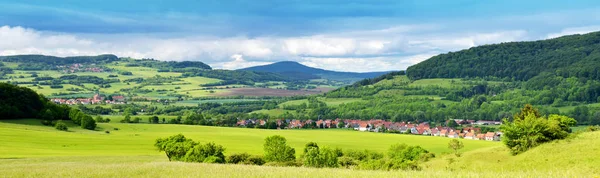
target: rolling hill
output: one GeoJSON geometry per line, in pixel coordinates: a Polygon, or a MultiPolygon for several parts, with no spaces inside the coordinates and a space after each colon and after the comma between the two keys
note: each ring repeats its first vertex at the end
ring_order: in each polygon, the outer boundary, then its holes
{"type": "Polygon", "coordinates": [[[565,78],[572,77],[584,78],[600,80],[600,31],[581,35],[570,35],[552,39],[526,42],[513,42],[481,46],[454,52],[438,55],[408,68],[407,73],[410,79],[439,78],[491,77],[506,78],[522,81],[526,81],[543,73],[551,73],[565,78]]]}
{"type": "Polygon", "coordinates": [[[297,62],[291,61],[283,61],[267,65],[250,67],[248,68],[240,69],[238,70],[250,71],[265,72],[269,72],[278,73],[291,78],[302,79],[318,79],[320,78],[332,80],[347,81],[352,81],[352,82],[367,78],[374,78],[389,72],[368,72],[364,73],[350,72],[343,72],[333,71],[310,67],[304,65],[297,62]]]}

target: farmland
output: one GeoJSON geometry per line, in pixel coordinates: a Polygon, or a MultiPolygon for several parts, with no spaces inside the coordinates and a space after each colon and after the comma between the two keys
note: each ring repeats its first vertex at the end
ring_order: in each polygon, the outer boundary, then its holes
{"type": "MultiPolygon", "coordinates": [[[[181,133],[193,139],[203,142],[213,142],[221,144],[227,148],[226,153],[237,153],[246,152],[254,154],[261,154],[263,139],[272,135],[281,135],[287,138],[290,145],[298,150],[303,148],[306,143],[313,141],[325,146],[336,148],[360,150],[366,149],[384,152],[391,144],[404,143],[411,145],[418,145],[437,154],[449,151],[447,147],[448,138],[390,134],[365,133],[348,130],[271,130],[235,128],[159,124],[128,124],[114,123],[119,121],[111,121],[112,123],[102,123],[98,125],[100,131],[91,131],[75,128],[68,132],[57,132],[54,128],[41,126],[34,120],[19,120],[17,121],[2,121],[0,133],[0,157],[72,156],[101,155],[162,155],[153,148],[154,139],[181,133]],[[111,131],[107,135],[104,130],[111,131]]],[[[491,147],[501,145],[497,142],[475,141],[465,140],[465,150],[474,150],[480,148],[491,147]]]]}
{"type": "Polygon", "coordinates": [[[463,157],[457,157],[445,153],[449,151],[445,144],[451,139],[420,136],[369,133],[340,130],[267,130],[174,125],[100,123],[98,131],[91,131],[74,128],[69,132],[60,132],[48,127],[40,126],[36,120],[9,120],[0,122],[0,160],[0,173],[5,176],[14,177],[98,177],[131,176],[154,177],[183,177],[187,176],[208,177],[288,177],[292,174],[302,177],[357,177],[378,175],[383,176],[452,177],[587,177],[600,174],[594,166],[599,164],[595,158],[598,149],[600,132],[584,133],[570,140],[548,143],[518,156],[510,156],[507,150],[498,142],[476,141],[464,140],[465,146],[463,157]],[[299,167],[280,167],[169,162],[163,154],[155,150],[152,144],[156,138],[181,133],[200,142],[215,142],[226,147],[226,154],[245,152],[262,155],[262,144],[264,137],[276,134],[285,136],[294,148],[301,149],[306,142],[314,141],[324,146],[358,150],[369,149],[384,152],[390,144],[403,143],[421,146],[436,153],[437,158],[425,163],[423,171],[371,171],[336,169],[319,169],[299,167]],[[451,164],[447,164],[451,157],[455,161],[451,164]],[[106,134],[102,130],[109,130],[111,134],[106,134]],[[75,165],[78,169],[70,169],[75,165]],[[557,163],[561,170],[556,169],[557,163]]]}

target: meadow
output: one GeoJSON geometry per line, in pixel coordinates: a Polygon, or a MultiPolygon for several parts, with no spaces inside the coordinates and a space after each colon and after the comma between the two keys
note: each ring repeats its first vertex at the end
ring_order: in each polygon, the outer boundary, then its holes
{"type": "MultiPolygon", "coordinates": [[[[57,156],[118,155],[160,155],[153,146],[155,140],[160,137],[165,137],[181,133],[190,138],[202,142],[214,142],[227,148],[225,154],[247,152],[253,154],[262,154],[262,145],[265,138],[272,135],[280,135],[287,138],[289,144],[297,150],[301,150],[305,144],[312,141],[324,146],[335,148],[358,150],[366,149],[384,152],[393,144],[402,143],[421,146],[426,149],[437,154],[451,151],[447,148],[448,138],[407,135],[393,134],[384,134],[338,129],[292,130],[272,130],[237,128],[182,125],[160,124],[133,124],[111,123],[99,123],[97,131],[92,131],[71,127],[69,132],[58,132],[53,128],[39,125],[37,120],[20,120],[16,121],[2,121],[0,133],[0,158],[15,157],[57,156]],[[108,130],[110,134],[103,132],[108,130]]],[[[483,141],[465,140],[465,151],[497,146],[501,143],[483,141]]],[[[112,122],[118,122],[111,118],[112,122]]]]}
{"type": "Polygon", "coordinates": [[[0,175],[8,177],[372,177],[541,177],[592,177],[600,175],[600,170],[596,169],[600,163],[598,159],[600,147],[600,132],[591,132],[580,134],[568,140],[551,142],[517,156],[511,156],[503,145],[499,142],[464,140],[465,145],[461,158],[448,153],[447,143],[450,139],[444,138],[408,135],[368,133],[344,130],[269,130],[157,124],[136,124],[102,123],[95,132],[71,127],[69,132],[57,131],[50,127],[40,126],[37,120],[10,120],[0,122],[0,175]],[[156,151],[152,145],[156,138],[176,134],[181,133],[197,141],[204,142],[213,141],[226,147],[226,154],[245,152],[253,154],[262,154],[262,145],[264,137],[277,134],[286,137],[290,145],[298,151],[309,141],[315,141],[321,146],[336,147],[355,150],[368,149],[384,152],[391,144],[402,143],[421,146],[436,153],[436,158],[423,164],[423,171],[376,171],[295,167],[280,167],[169,162],[164,154],[156,151]],[[111,134],[106,134],[103,130],[109,130],[111,134]]]}

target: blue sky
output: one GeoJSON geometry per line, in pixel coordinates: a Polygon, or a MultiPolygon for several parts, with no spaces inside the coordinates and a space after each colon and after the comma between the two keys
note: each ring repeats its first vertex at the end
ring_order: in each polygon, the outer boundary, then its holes
{"type": "Polygon", "coordinates": [[[369,71],[401,70],[437,54],[455,51],[479,45],[503,42],[546,39],[564,35],[590,32],[600,30],[600,2],[583,0],[574,2],[546,0],[514,1],[449,0],[431,1],[367,0],[350,1],[332,0],[243,1],[239,0],[181,1],[147,0],[143,1],[107,0],[77,0],[49,1],[45,0],[13,1],[0,1],[0,55],[29,54],[41,54],[62,56],[83,55],[93,55],[107,53],[138,58],[153,58],[161,60],[195,60],[205,62],[216,68],[234,69],[284,60],[297,61],[310,66],[333,70],[362,72],[369,71]]]}

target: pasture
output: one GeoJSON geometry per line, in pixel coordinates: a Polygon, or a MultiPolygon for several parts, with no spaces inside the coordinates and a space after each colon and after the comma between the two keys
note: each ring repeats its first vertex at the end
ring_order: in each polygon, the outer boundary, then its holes
{"type": "MultiPolygon", "coordinates": [[[[1,121],[0,127],[4,128],[0,132],[0,158],[52,156],[116,156],[129,155],[133,156],[146,155],[162,155],[153,146],[155,140],[160,137],[165,137],[181,133],[188,137],[201,142],[214,142],[227,148],[225,154],[247,152],[253,154],[262,154],[262,146],[264,138],[273,135],[280,135],[286,137],[290,145],[296,149],[298,154],[305,144],[312,141],[316,142],[323,146],[345,149],[362,150],[366,149],[384,152],[393,144],[404,143],[411,145],[418,145],[430,151],[438,154],[450,151],[447,147],[448,138],[421,136],[393,134],[370,133],[338,129],[292,130],[271,130],[181,125],[159,124],[128,124],[114,123],[117,118],[111,118],[113,123],[99,123],[97,131],[92,131],[71,127],[69,132],[58,131],[51,127],[41,126],[37,120],[1,121]],[[111,133],[106,135],[105,130],[111,133]]],[[[465,140],[465,151],[501,145],[499,142],[465,140]]],[[[147,117],[141,120],[146,121],[147,117]]]]}
{"type": "Polygon", "coordinates": [[[96,131],[89,131],[71,127],[69,132],[57,131],[53,128],[39,125],[37,120],[8,120],[0,123],[0,167],[0,174],[9,177],[196,177],[360,177],[371,176],[394,177],[576,177],[592,177],[600,174],[596,166],[600,164],[597,159],[600,147],[600,132],[584,133],[572,139],[546,144],[517,156],[510,156],[504,146],[498,142],[462,140],[465,144],[463,156],[459,157],[444,152],[450,152],[446,146],[449,139],[445,138],[405,135],[369,133],[343,130],[267,130],[155,124],[119,124],[115,123],[99,124],[100,128],[96,131]],[[156,138],[181,133],[197,141],[204,142],[213,142],[226,146],[226,154],[245,152],[253,154],[262,154],[262,145],[264,137],[277,134],[286,137],[298,154],[306,142],[314,141],[323,146],[357,150],[368,149],[383,152],[393,143],[404,143],[421,146],[436,153],[436,158],[423,164],[423,171],[372,171],[341,169],[320,169],[300,167],[280,167],[169,162],[164,154],[156,151],[152,145],[156,138]],[[111,130],[110,134],[106,134],[103,130],[111,130]]]}

